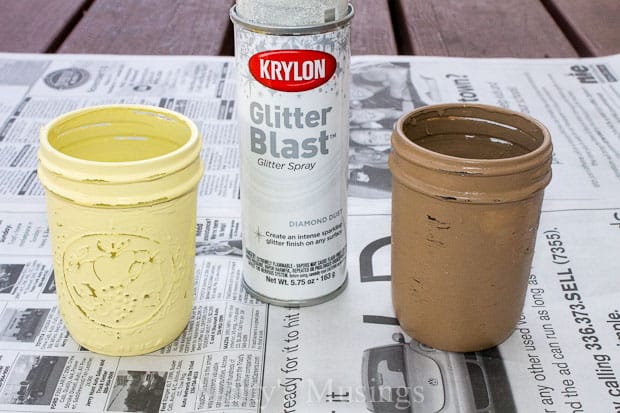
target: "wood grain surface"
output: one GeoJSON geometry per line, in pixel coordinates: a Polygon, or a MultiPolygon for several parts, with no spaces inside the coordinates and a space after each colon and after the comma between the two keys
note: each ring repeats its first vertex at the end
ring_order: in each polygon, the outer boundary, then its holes
{"type": "Polygon", "coordinates": [[[0,0],[0,51],[7,52],[30,52],[34,53],[53,52],[59,44],[65,38],[66,34],[81,17],[83,9],[87,7],[91,0],[0,0]]]}
{"type": "Polygon", "coordinates": [[[233,1],[223,0],[184,0],[180,1],[162,0],[97,0],[58,50],[63,53],[103,53],[126,54],[183,55],[207,55],[232,54],[232,44],[229,39],[232,35],[231,27],[228,13],[233,1]]]}
{"type": "Polygon", "coordinates": [[[393,55],[398,54],[398,50],[391,19],[389,5],[393,1],[389,0],[353,0],[352,3],[355,9],[355,15],[352,24],[351,42],[352,54],[382,54],[393,55]]]}
{"type": "Polygon", "coordinates": [[[561,24],[567,36],[577,49],[581,56],[599,56],[620,53],[620,0],[543,0],[548,9],[561,24]]]}
{"type": "MultiPolygon", "coordinates": [[[[352,26],[352,54],[404,54],[475,57],[559,57],[596,56],[620,53],[620,0],[478,0],[474,1],[452,0],[351,0],[357,12],[352,26]]],[[[235,0],[0,0],[0,52],[42,52],[185,55],[233,55],[233,34],[228,12],[235,0]]]]}
{"type": "Polygon", "coordinates": [[[396,0],[400,9],[396,15],[402,18],[394,22],[396,31],[403,31],[402,36],[408,36],[412,49],[404,52],[420,55],[477,57],[520,57],[527,58],[550,57],[573,57],[578,55],[569,41],[541,3],[537,0],[502,1],[492,0],[465,1],[461,0],[396,0]]]}

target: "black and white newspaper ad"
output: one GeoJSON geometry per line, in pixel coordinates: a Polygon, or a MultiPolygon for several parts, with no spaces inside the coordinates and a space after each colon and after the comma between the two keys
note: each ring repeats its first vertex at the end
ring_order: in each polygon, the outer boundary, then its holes
{"type": "Polygon", "coordinates": [[[349,162],[348,286],[340,296],[319,306],[284,308],[265,304],[249,296],[242,287],[238,144],[236,136],[233,57],[0,54],[0,411],[259,412],[267,413],[426,412],[620,412],[620,263],[616,258],[620,235],[620,55],[583,59],[477,59],[389,56],[356,56],[352,59],[349,162]],[[66,331],[58,310],[44,193],[36,173],[39,128],[57,115],[86,106],[112,103],[141,103],[177,110],[195,120],[202,134],[205,173],[199,187],[193,312],[188,326],[178,339],[163,349],[142,357],[104,357],[80,347],[66,331]],[[390,231],[391,177],[387,164],[393,123],[404,113],[419,106],[451,102],[487,103],[523,112],[541,120],[550,130],[554,144],[552,184],[547,188],[523,313],[512,336],[498,347],[476,353],[447,353],[424,346],[402,332],[392,310],[390,286],[390,231]]]}

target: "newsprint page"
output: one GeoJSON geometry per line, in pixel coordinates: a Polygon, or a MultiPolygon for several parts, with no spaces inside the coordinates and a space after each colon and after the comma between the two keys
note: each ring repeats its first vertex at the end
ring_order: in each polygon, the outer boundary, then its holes
{"type": "Polygon", "coordinates": [[[620,55],[599,58],[534,60],[356,56],[352,59],[349,168],[348,263],[349,285],[342,295],[326,303],[308,308],[282,308],[261,303],[247,295],[241,285],[241,253],[238,156],[235,116],[234,58],[230,57],[154,57],[0,54],[0,411],[156,412],[377,413],[426,412],[620,412],[620,55]],[[140,357],[103,357],[76,345],[65,329],[58,313],[43,190],[36,176],[38,128],[57,115],[86,106],[112,103],[139,103],[174,109],[194,119],[203,134],[205,173],[199,187],[194,310],[188,327],[176,341],[159,351],[140,357]],[[513,336],[499,347],[476,353],[445,353],[422,345],[402,332],[392,311],[390,293],[390,203],[391,179],[387,164],[390,135],[395,119],[412,108],[440,102],[478,102],[502,106],[532,115],[548,125],[554,142],[553,179],[546,193],[524,310],[513,336]]]}

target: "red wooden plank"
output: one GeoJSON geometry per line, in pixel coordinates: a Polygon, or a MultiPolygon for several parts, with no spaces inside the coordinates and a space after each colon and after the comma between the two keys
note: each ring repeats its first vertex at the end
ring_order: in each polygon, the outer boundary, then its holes
{"type": "Polygon", "coordinates": [[[398,54],[397,46],[390,15],[389,4],[389,0],[359,0],[353,2],[355,9],[355,16],[352,22],[352,35],[351,44],[353,54],[398,54]]]}
{"type": "Polygon", "coordinates": [[[75,23],[82,15],[82,11],[91,2],[87,0],[1,0],[0,5],[0,51],[7,52],[44,52],[53,51],[57,43],[61,41],[67,31],[71,29],[75,23]]]}
{"type": "Polygon", "coordinates": [[[233,2],[226,0],[209,1],[203,0],[184,0],[180,1],[160,0],[97,0],[58,51],[65,53],[155,54],[174,55],[194,54],[215,55],[232,53],[231,40],[232,33],[228,12],[233,2]]]}
{"type": "Polygon", "coordinates": [[[415,55],[434,55],[476,57],[572,57],[577,55],[569,41],[541,3],[537,0],[502,1],[492,0],[465,1],[461,0],[397,0],[399,9],[397,15],[402,17],[395,21],[395,28],[408,38],[415,55]]]}
{"type": "Polygon", "coordinates": [[[596,0],[592,1],[576,0],[543,0],[550,11],[559,22],[576,48],[582,56],[599,56],[620,53],[620,0],[596,0]]]}

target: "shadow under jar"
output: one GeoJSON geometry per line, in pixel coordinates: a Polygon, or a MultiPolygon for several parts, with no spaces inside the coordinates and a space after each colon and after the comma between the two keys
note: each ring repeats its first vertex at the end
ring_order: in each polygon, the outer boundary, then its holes
{"type": "Polygon", "coordinates": [[[392,296],[395,313],[404,331],[420,342],[442,350],[468,352],[492,347],[504,341],[513,331],[522,310],[534,249],[544,189],[551,180],[552,145],[549,133],[541,123],[528,116],[501,108],[483,105],[444,104],[420,108],[403,116],[397,123],[392,138],[392,150],[389,163],[393,178],[392,217],[392,296]]]}

